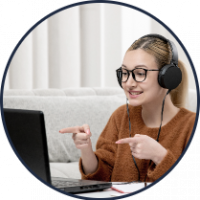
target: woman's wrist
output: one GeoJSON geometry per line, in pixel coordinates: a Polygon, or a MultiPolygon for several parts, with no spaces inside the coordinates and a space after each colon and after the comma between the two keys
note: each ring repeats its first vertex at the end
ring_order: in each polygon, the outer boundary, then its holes
{"type": "Polygon", "coordinates": [[[164,147],[160,145],[161,148],[156,151],[156,155],[153,157],[152,161],[157,165],[163,160],[167,153],[167,151],[164,147]]]}
{"type": "Polygon", "coordinates": [[[93,152],[92,146],[91,139],[89,139],[89,143],[88,147],[81,149],[81,154],[83,155],[87,155],[89,153],[93,152]]]}
{"type": "Polygon", "coordinates": [[[89,144],[88,148],[81,149],[82,165],[83,171],[85,175],[92,173],[94,173],[97,169],[98,165],[98,161],[96,156],[94,152],[93,151],[91,143],[91,140],[90,142],[90,146],[89,144]]]}

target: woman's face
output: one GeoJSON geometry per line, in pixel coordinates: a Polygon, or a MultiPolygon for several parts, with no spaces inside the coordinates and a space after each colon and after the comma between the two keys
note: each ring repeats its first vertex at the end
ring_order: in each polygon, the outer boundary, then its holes
{"type": "MultiPolygon", "coordinates": [[[[131,72],[128,79],[124,84],[122,81],[122,86],[130,104],[133,106],[145,105],[153,103],[155,104],[163,95],[165,90],[158,84],[158,75],[159,71],[147,71],[146,78],[143,82],[136,82],[133,78],[131,72]]],[[[151,69],[158,69],[154,56],[148,53],[141,49],[137,49],[137,50],[128,51],[125,55],[123,60],[122,69],[132,70],[136,68],[151,69]]]]}

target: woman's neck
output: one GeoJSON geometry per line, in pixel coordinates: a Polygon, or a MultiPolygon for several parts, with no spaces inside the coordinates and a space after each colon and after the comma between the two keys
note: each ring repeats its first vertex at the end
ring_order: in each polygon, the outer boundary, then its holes
{"type": "MultiPolygon", "coordinates": [[[[162,104],[163,100],[161,100],[157,102],[153,102],[152,104],[144,105],[142,107],[142,118],[146,126],[149,127],[153,128],[154,127],[159,127],[161,122],[161,114],[162,104]]],[[[164,107],[163,116],[162,126],[166,124],[178,113],[180,109],[173,105],[173,104],[169,95],[167,95],[165,101],[164,107]]]]}

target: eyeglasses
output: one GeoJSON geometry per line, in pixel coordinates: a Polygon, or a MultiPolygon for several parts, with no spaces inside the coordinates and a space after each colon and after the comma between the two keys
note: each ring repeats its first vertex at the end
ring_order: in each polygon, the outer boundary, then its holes
{"type": "Polygon", "coordinates": [[[132,70],[128,70],[121,67],[120,68],[116,70],[119,75],[120,73],[121,80],[122,82],[126,82],[128,79],[130,75],[131,72],[132,74],[133,79],[137,82],[141,82],[145,81],[147,75],[147,71],[161,71],[158,69],[150,69],[136,68],[132,70]]]}

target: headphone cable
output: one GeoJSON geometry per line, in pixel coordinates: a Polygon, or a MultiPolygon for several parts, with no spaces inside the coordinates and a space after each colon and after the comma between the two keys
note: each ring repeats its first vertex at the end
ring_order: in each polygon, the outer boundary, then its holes
{"type": "MultiPolygon", "coordinates": [[[[164,106],[166,97],[170,92],[172,90],[169,89],[165,95],[165,96],[163,100],[161,114],[161,122],[158,133],[156,141],[159,142],[159,138],[161,130],[163,118],[164,106]]],[[[145,184],[146,183],[147,173],[144,180],[145,184]]],[[[152,160],[150,160],[148,168],[151,164],[152,160]]]]}
{"type": "MultiPolygon", "coordinates": [[[[166,97],[170,92],[171,90],[169,89],[166,94],[163,100],[161,114],[161,123],[159,128],[158,135],[156,141],[159,142],[159,138],[161,130],[163,118],[164,106],[166,97]]],[[[132,155],[133,160],[138,172],[138,181],[135,181],[123,183],[115,184],[116,185],[122,185],[126,184],[135,183],[141,182],[140,179],[140,172],[136,162],[134,156],[132,155]]],[[[128,102],[127,103],[128,99],[126,99],[127,111],[129,123],[129,135],[131,138],[131,126],[129,113],[128,102]]],[[[145,188],[146,186],[146,182],[147,174],[146,174],[144,182],[145,184],[145,188]]],[[[149,165],[150,166],[152,161],[153,160],[150,160],[149,165]]]]}
{"type": "MultiPolygon", "coordinates": [[[[127,111],[129,123],[129,137],[131,137],[131,126],[129,114],[128,101],[127,103],[128,99],[126,99],[127,101],[126,100],[127,107],[127,111]]],[[[140,172],[136,162],[134,156],[132,155],[133,160],[138,172],[138,182],[140,182],[140,172]]],[[[134,182],[135,182],[135,181],[134,180],[134,182]]]]}
{"type": "MultiPolygon", "coordinates": [[[[138,181],[135,181],[122,183],[116,184],[115,182],[115,185],[123,185],[132,183],[136,183],[141,182],[140,179],[140,172],[136,162],[134,156],[132,155],[133,160],[138,172],[138,181]]],[[[128,101],[127,103],[128,99],[126,98],[127,111],[129,123],[129,137],[131,137],[131,126],[129,114],[128,101]]]]}

